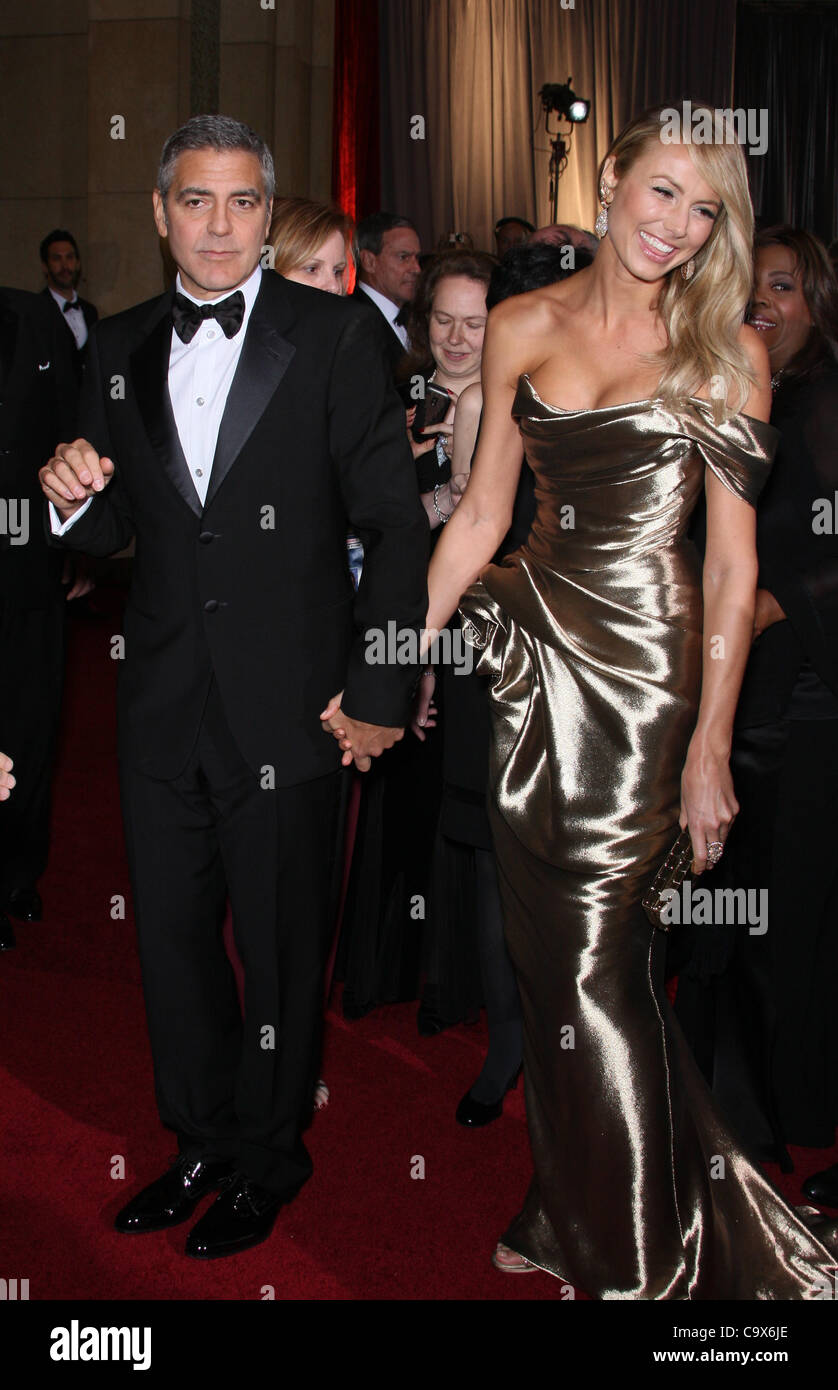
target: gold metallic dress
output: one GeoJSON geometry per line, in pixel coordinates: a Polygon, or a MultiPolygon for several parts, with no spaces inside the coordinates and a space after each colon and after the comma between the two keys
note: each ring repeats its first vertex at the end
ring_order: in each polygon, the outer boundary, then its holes
{"type": "Polygon", "coordinates": [[[711,406],[694,399],[675,412],[654,401],[567,412],[543,402],[524,375],[513,407],[536,478],[537,516],[528,543],[468,590],[459,604],[466,636],[480,651],[476,670],[490,677],[493,727],[489,799],[509,948],[522,994],[527,1112],[535,1172],[525,1206],[502,1239],[525,1258],[598,1299],[790,1299],[822,1297],[836,1259],[820,1241],[833,1239],[830,1222],[815,1236],[729,1136],[668,1007],[660,976],[662,933],[651,926],[639,903],[677,833],[681,772],[697,712],[701,675],[702,612],[699,561],[685,532],[708,467],[733,494],[753,505],[770,468],[777,434],[770,426],[740,414],[715,427],[711,406]]]}

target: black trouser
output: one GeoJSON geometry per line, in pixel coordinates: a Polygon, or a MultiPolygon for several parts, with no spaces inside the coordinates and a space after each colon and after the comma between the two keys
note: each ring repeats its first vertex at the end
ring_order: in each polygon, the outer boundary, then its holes
{"type": "Polygon", "coordinates": [[[265,789],[237,751],[213,681],[195,747],[183,774],[168,782],[151,779],[123,766],[121,790],[158,1105],[163,1123],[177,1132],[182,1153],[234,1157],[245,1176],[276,1192],[293,1193],[310,1175],[313,1165],[300,1135],[311,1114],[322,1026],[324,965],[333,924],[336,849],[340,833],[341,771],[289,788],[265,789]],[[228,894],[232,908],[235,942],[245,973],[244,1019],[240,1012],[234,974],[223,944],[222,931],[228,894]]]}
{"type": "Polygon", "coordinates": [[[0,600],[0,749],[13,759],[16,785],[11,796],[0,804],[0,912],[8,905],[9,895],[17,889],[34,887],[46,868],[49,840],[50,794],[62,689],[65,601],[62,590],[51,604],[39,609],[24,609],[0,600]]]}

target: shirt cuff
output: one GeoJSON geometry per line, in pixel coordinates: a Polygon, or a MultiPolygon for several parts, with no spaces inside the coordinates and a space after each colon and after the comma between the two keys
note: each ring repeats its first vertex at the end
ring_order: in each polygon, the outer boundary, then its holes
{"type": "Polygon", "coordinates": [[[70,517],[62,523],[53,502],[48,504],[51,534],[57,537],[63,536],[88,509],[94,499],[90,496],[81,507],[70,517]]]}

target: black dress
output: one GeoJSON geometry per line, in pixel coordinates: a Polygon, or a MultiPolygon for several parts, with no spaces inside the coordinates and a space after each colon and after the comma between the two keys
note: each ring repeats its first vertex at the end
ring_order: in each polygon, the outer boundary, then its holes
{"type": "Polygon", "coordinates": [[[762,923],[727,920],[681,929],[677,1014],[720,1105],[744,1141],[791,1169],[785,1144],[830,1147],[838,1120],[838,1022],[834,1005],[838,968],[838,496],[838,365],[824,362],[808,379],[780,384],[771,418],[782,435],[773,470],[758,508],[759,587],[772,592],[787,618],[769,627],[753,646],[737,714],[731,765],[740,810],[719,868],[713,872],[713,888],[750,889],[752,908],[764,908],[762,923]]]}

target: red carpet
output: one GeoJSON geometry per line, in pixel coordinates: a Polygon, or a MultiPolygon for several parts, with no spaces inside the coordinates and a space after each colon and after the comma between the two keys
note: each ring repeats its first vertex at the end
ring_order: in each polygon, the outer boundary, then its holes
{"type": "MultiPolygon", "coordinates": [[[[43,884],[44,923],[17,927],[18,948],[0,957],[2,1083],[0,1107],[3,1141],[0,1275],[29,1279],[29,1299],[260,1299],[269,1284],[279,1299],[505,1299],[562,1299],[562,1285],[547,1276],[514,1277],[497,1273],[488,1261],[494,1243],[521,1202],[530,1176],[522,1087],[508,1098],[502,1120],[473,1134],[454,1124],[456,1102],[480,1069],[485,1028],[459,1028],[425,1040],[415,1030],[416,1004],[393,1006],[352,1025],[330,1010],[323,1073],[331,1089],[331,1105],[316,1116],[308,1137],[316,1174],[280,1219],[271,1241],[235,1259],[203,1265],[182,1257],[186,1227],[146,1237],[120,1237],[111,1228],[114,1214],[132,1192],[162,1169],[175,1146],[156,1118],[117,798],[111,636],[120,630],[118,611],[101,592],[96,603],[111,616],[72,624],[61,751],[56,780],[52,860],[43,884]],[[118,894],[126,898],[126,919],[112,915],[118,894]],[[110,1175],[123,1157],[124,1179],[110,1175]]],[[[798,1173],[778,1182],[797,1201],[799,1180],[838,1157],[838,1151],[795,1151],[798,1173]]]]}

